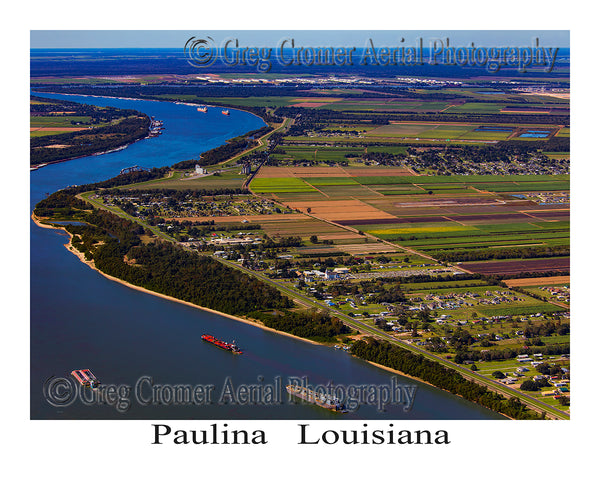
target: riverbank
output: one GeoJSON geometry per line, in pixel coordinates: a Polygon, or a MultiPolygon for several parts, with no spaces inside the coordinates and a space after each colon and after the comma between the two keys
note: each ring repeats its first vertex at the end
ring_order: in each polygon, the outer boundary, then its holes
{"type": "MultiPolygon", "coordinates": [[[[273,333],[282,335],[314,345],[327,346],[331,347],[330,344],[319,342],[268,327],[258,321],[244,317],[229,314],[216,310],[163,294],[135,285],[113,276],[106,274],[96,267],[93,260],[87,260],[84,254],[74,247],[72,243],[73,235],[67,231],[65,227],[57,225],[51,225],[44,223],[32,213],[31,218],[36,225],[42,228],[64,231],[69,236],[69,241],[64,245],[67,250],[73,254],[83,263],[93,270],[101,274],[104,278],[120,284],[131,289],[170,301],[175,302],[218,315],[240,322],[260,328],[273,333]]],[[[378,368],[432,387],[436,389],[445,391],[451,393],[444,389],[438,387],[422,379],[384,365],[365,360],[370,364],[378,368]]],[[[513,418],[498,412],[495,412],[509,419],[513,418]]]]}
{"type": "Polygon", "coordinates": [[[63,227],[57,226],[53,226],[43,223],[32,213],[31,218],[38,227],[64,231],[69,237],[69,242],[65,244],[65,248],[79,259],[83,263],[93,270],[99,273],[109,280],[119,283],[129,288],[167,300],[176,302],[208,312],[257,327],[270,332],[286,336],[315,345],[319,345],[328,346],[328,345],[268,327],[257,321],[244,317],[236,316],[205,307],[156,292],[124,281],[118,278],[107,274],[98,269],[92,260],[87,260],[82,252],[78,250],[72,245],[73,235],[63,227]]]}
{"type": "Polygon", "coordinates": [[[62,159],[49,161],[44,163],[30,165],[30,171],[32,172],[44,167],[51,165],[70,161],[92,156],[99,156],[116,152],[123,150],[136,143],[142,140],[153,138],[147,135],[139,138],[108,150],[99,151],[94,153],[90,153],[62,159]]]}
{"type": "MultiPolygon", "coordinates": [[[[390,372],[410,379],[430,386],[439,390],[445,391],[459,397],[464,398],[460,395],[457,395],[444,389],[434,385],[431,383],[423,380],[423,379],[409,375],[403,372],[384,365],[380,364],[367,360],[364,360],[368,363],[374,366],[390,372]]],[[[489,410],[502,416],[510,420],[514,420],[513,418],[503,413],[488,409],[489,410]]],[[[359,356],[355,358],[360,358],[359,356]]]]}
{"type": "Polygon", "coordinates": [[[50,92],[37,92],[33,91],[32,93],[42,94],[50,94],[70,96],[80,96],[94,98],[104,98],[131,101],[137,101],[160,102],[196,107],[205,105],[205,106],[213,108],[233,110],[239,111],[250,114],[262,120],[267,125],[269,124],[259,115],[240,106],[218,105],[203,103],[198,103],[184,102],[171,99],[142,98],[126,97],[121,97],[101,95],[77,94],[50,92]]]}

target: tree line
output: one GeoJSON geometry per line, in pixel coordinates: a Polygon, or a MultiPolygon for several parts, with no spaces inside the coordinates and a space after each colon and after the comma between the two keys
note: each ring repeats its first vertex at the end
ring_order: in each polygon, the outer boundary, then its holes
{"type": "Polygon", "coordinates": [[[484,350],[470,350],[462,349],[457,352],[454,358],[455,363],[461,364],[467,361],[494,361],[514,359],[519,355],[526,354],[531,355],[536,353],[540,353],[544,355],[559,355],[570,354],[570,344],[552,344],[543,346],[525,346],[517,348],[507,348],[499,350],[494,349],[484,350]]]}
{"type": "Polygon", "coordinates": [[[85,225],[64,225],[65,229],[73,235],[73,246],[83,253],[87,260],[92,260],[100,271],[140,287],[232,315],[244,315],[264,322],[267,326],[304,337],[329,341],[337,335],[349,332],[348,328],[339,320],[319,311],[290,311],[295,304],[275,288],[251,276],[223,264],[211,257],[200,255],[168,242],[157,241],[146,243],[141,242],[140,235],[151,233],[138,224],[104,210],[99,210],[76,198],[74,193],[82,187],[74,187],[54,193],[37,204],[33,214],[39,217],[67,218],[81,220],[85,225]]]}
{"type": "Polygon", "coordinates": [[[116,124],[60,134],[36,137],[30,137],[30,164],[34,165],[70,159],[110,150],[124,146],[146,137],[151,120],[144,114],[138,113],[138,116],[125,118],[116,124]],[[68,145],[60,148],[45,148],[53,145],[68,145]]]}
{"type": "Polygon", "coordinates": [[[253,312],[253,317],[259,319],[262,323],[271,328],[282,331],[301,337],[323,342],[330,342],[339,335],[347,334],[351,332],[350,328],[338,319],[330,317],[329,313],[320,311],[312,310],[297,312],[289,311],[253,312]]]}
{"type": "Polygon", "coordinates": [[[569,246],[565,245],[559,245],[555,246],[538,246],[524,247],[502,248],[478,248],[466,250],[442,251],[429,252],[438,260],[444,262],[454,262],[479,261],[497,259],[519,259],[538,258],[561,257],[569,256],[570,252],[569,246]]]}
{"type": "Polygon", "coordinates": [[[528,408],[515,397],[508,399],[501,395],[490,390],[486,387],[465,378],[457,372],[427,358],[420,354],[416,354],[398,346],[393,345],[388,342],[367,338],[353,343],[350,352],[354,355],[365,360],[389,367],[420,379],[437,387],[515,419],[541,419],[542,417],[528,408]]]}

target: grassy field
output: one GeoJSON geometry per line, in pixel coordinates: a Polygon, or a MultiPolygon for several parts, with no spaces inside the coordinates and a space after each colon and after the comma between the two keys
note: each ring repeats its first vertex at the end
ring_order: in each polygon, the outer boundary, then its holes
{"type": "Polygon", "coordinates": [[[275,159],[296,162],[308,161],[325,163],[332,162],[347,162],[349,157],[360,157],[364,152],[364,148],[356,147],[352,148],[319,146],[320,147],[309,147],[290,145],[279,147],[285,149],[285,153],[276,153],[272,155],[275,159]]]}
{"type": "Polygon", "coordinates": [[[30,117],[30,128],[53,127],[78,127],[78,124],[89,123],[92,117],[87,116],[70,116],[64,115],[62,116],[56,115],[50,116],[36,116],[30,117]]]}
{"type": "Polygon", "coordinates": [[[303,193],[316,191],[314,188],[299,178],[287,177],[289,178],[257,178],[253,179],[250,185],[251,190],[257,193],[303,193]]]}
{"type": "Polygon", "coordinates": [[[157,188],[173,189],[178,190],[211,190],[225,188],[241,188],[247,176],[239,174],[239,168],[233,173],[221,173],[218,175],[212,175],[201,177],[185,177],[182,172],[175,172],[172,177],[153,181],[140,184],[136,184],[136,188],[149,190],[157,188]]]}

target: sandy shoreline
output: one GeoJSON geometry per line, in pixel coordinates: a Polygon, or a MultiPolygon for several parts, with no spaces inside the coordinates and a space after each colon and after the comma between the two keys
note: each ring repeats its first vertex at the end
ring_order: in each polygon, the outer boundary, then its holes
{"type": "Polygon", "coordinates": [[[79,258],[79,260],[108,279],[121,284],[135,290],[162,298],[167,300],[176,302],[235,320],[278,334],[286,336],[315,345],[326,345],[315,341],[293,335],[289,333],[277,330],[243,317],[236,316],[205,307],[196,304],[172,297],[141,287],[131,284],[120,279],[109,275],[96,268],[93,261],[87,261],[82,253],[72,246],[72,240],[73,236],[64,227],[56,226],[56,227],[41,223],[33,213],[31,218],[38,227],[56,230],[61,230],[69,235],[69,242],[63,246],[69,251],[79,258]]]}
{"type": "MultiPolygon", "coordinates": [[[[374,366],[385,370],[390,372],[410,379],[430,386],[438,390],[441,390],[450,393],[450,394],[458,397],[463,398],[461,395],[458,395],[436,386],[420,378],[409,375],[401,371],[370,361],[366,360],[370,364],[374,366]]],[[[500,412],[497,412],[486,407],[478,404],[475,402],[471,402],[496,413],[506,418],[507,419],[512,420],[514,419],[500,412]]]]}
{"type": "MultiPolygon", "coordinates": [[[[109,280],[119,283],[129,288],[148,294],[179,303],[205,311],[219,315],[281,335],[286,336],[315,345],[330,346],[325,344],[293,335],[289,333],[277,330],[243,317],[236,316],[205,307],[159,293],[131,284],[120,279],[106,274],[95,267],[94,262],[86,260],[83,253],[74,248],[71,243],[73,236],[65,228],[58,226],[52,226],[41,223],[37,217],[32,213],[31,218],[38,227],[63,231],[69,235],[69,242],[63,245],[82,262],[92,269],[99,273],[109,280]]],[[[446,391],[422,379],[407,374],[401,371],[371,361],[365,360],[370,364],[376,367],[390,372],[430,386],[437,389],[446,391]]],[[[513,419],[506,415],[496,412],[508,419],[513,419]]]]}

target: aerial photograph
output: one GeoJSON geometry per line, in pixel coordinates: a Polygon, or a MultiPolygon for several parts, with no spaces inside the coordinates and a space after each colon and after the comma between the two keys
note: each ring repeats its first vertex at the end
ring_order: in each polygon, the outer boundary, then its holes
{"type": "Polygon", "coordinates": [[[453,445],[455,421],[485,421],[486,428],[561,423],[571,419],[571,330],[570,173],[571,55],[570,30],[248,30],[30,30],[29,71],[29,419],[59,429],[64,420],[100,420],[139,425],[146,445],[227,445],[276,444],[266,421],[290,421],[294,445],[394,445],[395,449],[416,445],[453,445]]]}

